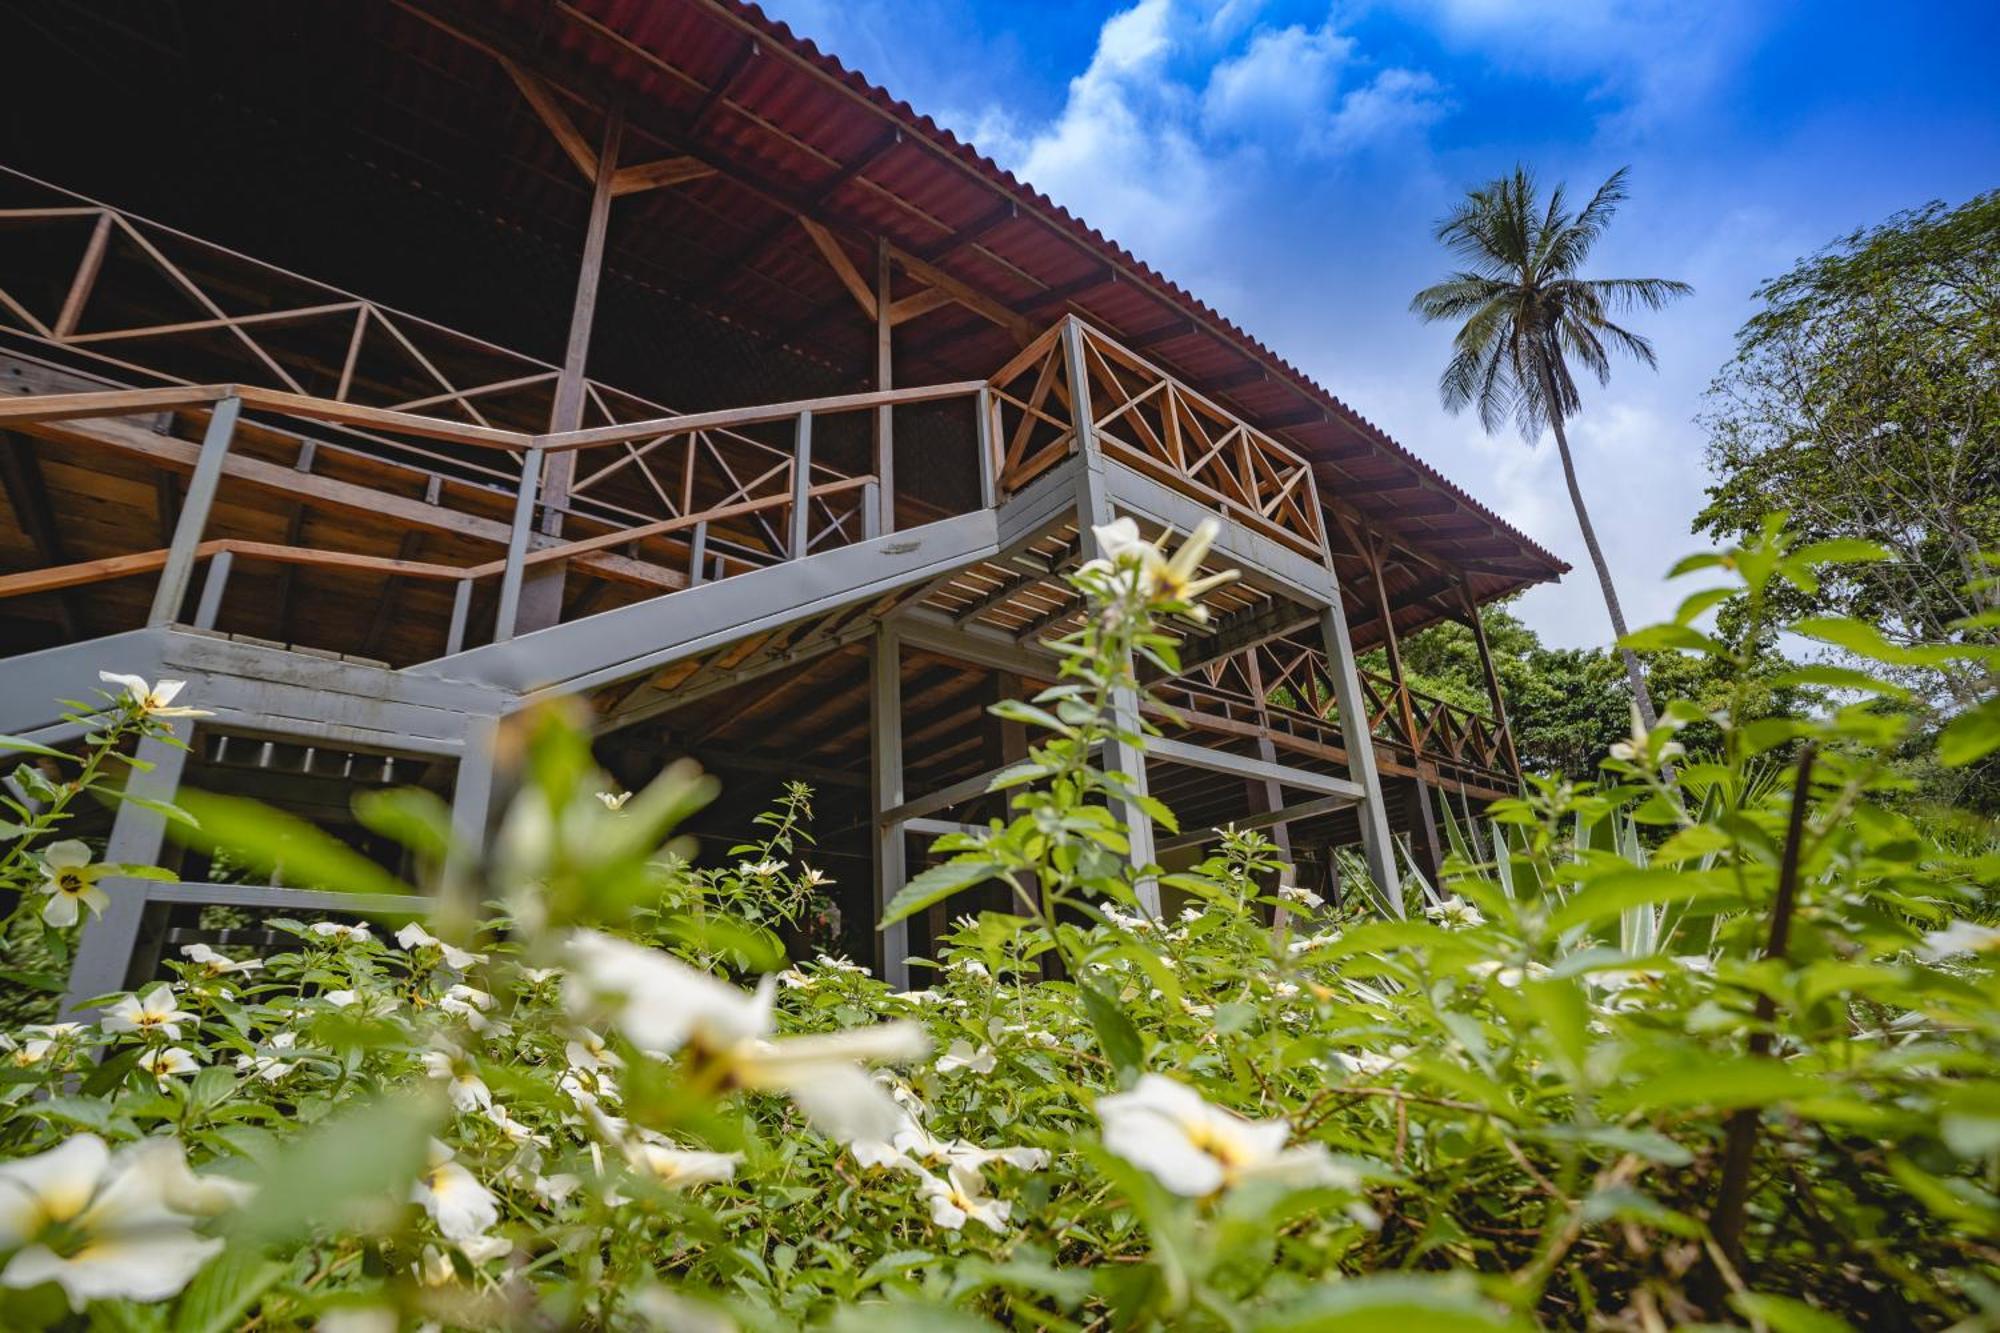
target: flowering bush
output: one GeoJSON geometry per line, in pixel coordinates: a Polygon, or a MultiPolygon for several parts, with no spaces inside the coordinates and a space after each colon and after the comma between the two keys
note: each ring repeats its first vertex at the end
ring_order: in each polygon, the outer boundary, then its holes
{"type": "MultiPolygon", "coordinates": [[[[607,791],[581,732],[557,711],[525,720],[518,790],[492,848],[454,847],[445,810],[419,791],[369,796],[357,813],[438,865],[435,912],[420,922],[272,921],[287,943],[259,959],[189,944],[161,982],[10,1037],[0,1100],[0,1296],[9,1326],[145,1328],[635,1327],[1441,1329],[1739,1323],[1780,1332],[2000,1319],[2000,931],[1973,921],[1997,879],[1995,853],[1943,850],[1897,810],[1891,686],[1844,677],[1859,702],[1807,723],[1723,718],[1724,754],[1679,754],[1680,713],[1623,746],[1602,786],[1537,782],[1456,839],[1443,886],[1407,885],[1420,908],[1404,920],[1334,908],[1287,882],[1267,840],[1227,830],[1212,858],[1185,872],[1131,864],[1121,808],[1173,817],[1091,760],[1107,739],[1140,745],[1134,661],[1177,665],[1164,617],[1198,615],[1200,535],[1172,559],[1119,525],[1076,580],[1098,612],[1062,649],[1062,681],[1003,710],[1040,740],[998,783],[1014,792],[1011,819],[951,840],[889,907],[900,919],[984,881],[1011,885],[1020,909],[957,919],[922,989],[897,994],[846,959],[786,960],[777,933],[818,909],[798,792],[724,868],[695,869],[669,837],[711,785],[681,766],[632,795],[607,791]]],[[[411,890],[311,828],[238,800],[187,794],[190,835],[252,867],[364,892],[411,890]]],[[[9,923],[69,938],[62,902],[93,906],[91,865],[61,834],[60,787],[15,830],[7,882],[36,888],[9,923]]],[[[1756,637],[1766,589],[1849,552],[1790,548],[1777,530],[1723,559],[1756,637]]],[[[81,759],[87,787],[173,704],[142,682],[98,712],[81,759]]],[[[1747,650],[1692,628],[1714,596],[1698,593],[1652,645],[1724,655],[1747,650]]]]}

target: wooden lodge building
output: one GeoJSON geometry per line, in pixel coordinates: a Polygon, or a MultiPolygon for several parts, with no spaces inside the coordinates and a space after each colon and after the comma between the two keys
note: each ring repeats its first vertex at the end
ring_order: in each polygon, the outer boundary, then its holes
{"type": "MultiPolygon", "coordinates": [[[[1079,615],[1061,574],[1092,554],[1091,523],[1129,514],[1148,532],[1224,517],[1212,563],[1244,571],[1187,634],[1185,674],[1156,690],[1178,714],[1138,767],[1191,833],[1140,838],[1141,856],[1188,857],[1227,820],[1273,828],[1309,882],[1349,843],[1385,878],[1404,834],[1419,865],[1437,858],[1437,805],[1476,805],[1511,788],[1517,767],[1490,661],[1491,713],[1478,716],[1406,688],[1397,640],[1566,568],[1243,330],[926,118],[740,0],[53,0],[12,10],[1,60],[10,101],[0,144],[0,732],[64,741],[61,698],[88,698],[99,668],[177,678],[212,712],[134,784],[252,793],[388,858],[348,814],[357,789],[413,783],[438,791],[473,836],[497,814],[491,739],[508,714],[559,696],[586,700],[605,767],[630,785],[691,754],[726,782],[694,830],[727,846],[790,777],[815,784],[817,860],[837,879],[851,947],[866,957],[879,895],[897,888],[937,832],[1000,812],[984,781],[1026,743],[985,707],[1053,676],[1044,641],[1079,615]],[[1355,654],[1386,647],[1387,675],[1356,671],[1355,654]]],[[[202,928],[206,906],[340,911],[353,901],[303,889],[210,882],[206,863],[162,845],[158,818],[131,804],[101,823],[112,861],[163,861],[181,881],[132,884],[85,933],[73,995],[131,985],[202,928]]],[[[873,946],[892,980],[936,923],[919,918],[873,946]]]]}

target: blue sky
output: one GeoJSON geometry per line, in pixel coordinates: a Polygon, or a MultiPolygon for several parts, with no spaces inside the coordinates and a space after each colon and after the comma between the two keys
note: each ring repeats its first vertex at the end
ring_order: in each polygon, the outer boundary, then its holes
{"type": "MultiPolygon", "coordinates": [[[[1752,307],[1754,286],[1840,235],[1936,197],[1956,203],[2000,181],[2000,4],[1833,1],[1666,4],[1634,0],[1140,0],[1109,4],[1021,0],[765,0],[767,10],[980,147],[1264,339],[1410,447],[1581,569],[1585,561],[1551,444],[1482,434],[1473,418],[1445,415],[1434,390],[1450,333],[1407,314],[1408,298],[1447,267],[1429,228],[1462,190],[1520,162],[1583,193],[1629,163],[1633,196],[1596,255],[1601,275],[1679,277],[1697,292],[1670,312],[1635,320],[1660,352],[1659,374],[1627,364],[1587,400],[1571,431],[1592,512],[1635,624],[1667,614],[1680,593],[1660,582],[1667,565],[1697,544],[1688,527],[1703,498],[1701,397],[1752,307]]],[[[1609,634],[1602,605],[1587,571],[1523,598],[1521,613],[1553,643],[1604,643],[1609,634]]]]}

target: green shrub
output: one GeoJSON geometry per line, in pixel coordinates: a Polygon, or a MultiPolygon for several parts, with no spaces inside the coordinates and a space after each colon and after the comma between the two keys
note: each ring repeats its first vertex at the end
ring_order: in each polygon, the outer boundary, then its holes
{"type": "MultiPolygon", "coordinates": [[[[1129,800],[1171,829],[1173,816],[1092,762],[1107,738],[1144,743],[1130,707],[1134,658],[1176,665],[1161,615],[1199,613],[1190,555],[1172,561],[1111,529],[1112,558],[1076,576],[1097,614],[1064,644],[1059,685],[1002,709],[1040,739],[1001,783],[1014,791],[1011,819],[953,839],[889,907],[897,919],[986,881],[1012,885],[1020,910],[955,921],[923,990],[897,995],[843,959],[786,962],[777,935],[814,903],[799,804],[779,810],[733,867],[691,867],[669,838],[713,786],[680,766],[628,798],[605,791],[581,731],[558,710],[524,720],[518,793],[491,848],[453,847],[446,811],[422,792],[371,796],[358,813],[440,865],[436,914],[421,925],[274,922],[296,942],[253,963],[190,946],[174,981],[109,1003],[100,1021],[16,1033],[0,1100],[0,1278],[10,1325],[180,1329],[339,1327],[1476,1329],[1551,1326],[1937,1327],[2000,1318],[2000,931],[1983,925],[2000,860],[1976,837],[1943,845],[1893,807],[1904,729],[1891,685],[1843,674],[1849,704],[1814,720],[1718,717],[1723,753],[1695,764],[1676,752],[1686,708],[1620,746],[1602,785],[1540,780],[1455,837],[1442,886],[1411,882],[1409,918],[1336,912],[1273,878],[1273,846],[1235,831],[1195,870],[1132,866],[1118,812],[1129,800]],[[1187,906],[1151,915],[1159,890],[1187,906]]],[[[413,891],[309,828],[241,801],[186,796],[197,838],[258,866],[357,891],[413,891]]],[[[1791,547],[1777,528],[1712,563],[1746,596],[1753,645],[1769,587],[1866,550],[1791,547]]],[[[1639,644],[1717,656],[1749,651],[1693,628],[1709,594],[1639,644]]],[[[33,895],[61,818],[22,827],[6,873],[33,895]]],[[[1991,709],[1946,736],[1961,764],[2000,744],[1991,709]]],[[[101,736],[159,728],[134,701],[108,707],[101,736]]],[[[1878,652],[1860,627],[1808,627],[1878,652]]],[[[41,932],[31,895],[9,929],[41,932]]]]}

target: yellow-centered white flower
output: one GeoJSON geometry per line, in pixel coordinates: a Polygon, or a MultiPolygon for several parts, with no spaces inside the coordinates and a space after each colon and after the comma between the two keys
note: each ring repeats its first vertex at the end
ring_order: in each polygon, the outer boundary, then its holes
{"type": "Polygon", "coordinates": [[[1292,1128],[1284,1119],[1253,1121],[1207,1102],[1197,1091],[1163,1075],[1145,1074],[1130,1091],[1101,1098],[1096,1104],[1106,1148],[1154,1176],[1168,1191],[1188,1197],[1202,1197],[1254,1177],[1279,1177],[1296,1184],[1352,1184],[1352,1174],[1339,1170],[1319,1143],[1286,1148],[1292,1128]]]}
{"type": "Polygon", "coordinates": [[[993,1198],[984,1193],[984,1184],[977,1172],[955,1164],[950,1166],[942,1179],[925,1173],[919,1184],[919,1193],[929,1202],[933,1223],[950,1230],[961,1230],[968,1220],[976,1220],[995,1233],[1005,1233],[1011,1208],[1010,1202],[993,1198]]]}
{"type": "Polygon", "coordinates": [[[89,847],[80,840],[68,839],[51,844],[41,852],[45,878],[40,891],[50,897],[42,911],[42,917],[49,924],[63,929],[78,922],[81,907],[88,907],[93,916],[100,916],[109,899],[95,884],[104,867],[93,864],[89,847]]]}
{"type": "Polygon", "coordinates": [[[0,1275],[0,1285],[21,1289],[52,1281],[63,1289],[75,1311],[94,1299],[167,1300],[180,1291],[223,1242],[201,1237],[191,1228],[195,1216],[220,1210],[245,1196],[241,1184],[193,1176],[177,1140],[154,1137],[112,1152],[100,1137],[85,1132],[39,1155],[0,1163],[0,1250],[16,1251],[0,1275]]]}
{"type": "Polygon", "coordinates": [[[499,1220],[495,1197],[464,1167],[455,1161],[453,1151],[443,1143],[431,1140],[429,1165],[412,1186],[411,1200],[422,1205],[446,1238],[455,1241],[465,1241],[481,1235],[499,1220]]]}
{"type": "Polygon", "coordinates": [[[163,679],[152,685],[138,675],[99,671],[101,682],[119,686],[144,715],[155,718],[212,716],[212,712],[183,706],[173,706],[173,701],[185,687],[185,681],[163,679]]]}
{"type": "Polygon", "coordinates": [[[108,1009],[99,1024],[105,1032],[134,1032],[146,1036],[156,1036],[171,1040],[180,1040],[182,1023],[195,1023],[196,1015],[180,1009],[172,991],[165,983],[157,986],[143,998],[133,993],[123,996],[108,1009]]]}
{"type": "Polygon", "coordinates": [[[1084,569],[1130,572],[1137,592],[1148,601],[1186,604],[1190,617],[1205,623],[1208,612],[1197,601],[1203,594],[1236,579],[1240,572],[1233,569],[1203,577],[1199,570],[1221,529],[1217,519],[1203,519],[1171,557],[1164,552],[1172,530],[1163,531],[1154,542],[1142,540],[1136,522],[1123,516],[1108,524],[1092,526],[1092,533],[1100,555],[1084,569]]]}
{"type": "Polygon", "coordinates": [[[899,1123],[895,1103],[862,1069],[862,1064],[919,1059],[929,1050],[929,1039],[915,1023],[893,1022],[821,1035],[773,1038],[775,981],[767,975],[754,993],[747,993],[664,953],[596,932],[580,930],[569,933],[565,1001],[580,1018],[603,1014],[641,1050],[659,1057],[682,1053],[690,1077],[721,1093],[740,1088],[785,1092],[822,1132],[840,1141],[889,1138],[899,1123]]]}

